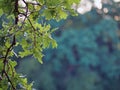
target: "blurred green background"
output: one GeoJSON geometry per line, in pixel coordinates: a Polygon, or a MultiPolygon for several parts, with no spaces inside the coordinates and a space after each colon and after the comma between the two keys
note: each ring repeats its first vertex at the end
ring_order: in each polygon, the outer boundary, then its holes
{"type": "Polygon", "coordinates": [[[69,16],[67,20],[62,20],[59,22],[53,21],[55,20],[48,21],[52,26],[53,28],[58,27],[60,28],[58,30],[54,32],[53,36],[58,43],[58,47],[55,49],[51,49],[51,48],[44,51],[45,56],[43,57],[44,64],[40,64],[31,56],[26,57],[22,59],[17,60],[20,64],[16,67],[18,72],[22,74],[28,78],[29,82],[33,82],[34,83],[33,88],[34,86],[34,90],[120,90],[120,0],[82,0],[81,3],[77,9],[78,13],[80,14],[76,17],[69,16]]]}

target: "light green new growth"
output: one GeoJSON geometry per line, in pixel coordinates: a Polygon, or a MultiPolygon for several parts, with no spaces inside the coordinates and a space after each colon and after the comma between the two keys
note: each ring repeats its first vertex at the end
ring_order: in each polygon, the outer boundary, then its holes
{"type": "Polygon", "coordinates": [[[16,72],[15,67],[17,64],[18,63],[14,60],[12,60],[14,56],[23,58],[24,57],[30,55],[34,56],[41,64],[43,63],[42,58],[44,56],[42,53],[43,50],[50,47],[51,46],[56,49],[57,45],[56,41],[52,38],[51,34],[54,30],[51,27],[51,25],[46,23],[45,21],[47,20],[54,19],[58,21],[62,19],[66,19],[69,14],[76,15],[76,12],[70,7],[74,4],[73,3],[79,4],[80,0],[0,0],[0,15],[1,19],[2,27],[0,30],[0,90],[32,90],[32,83],[30,84],[28,84],[27,79],[21,75],[16,72]],[[15,48],[19,46],[22,49],[18,52],[15,51],[15,48]],[[38,21],[39,20],[43,23],[38,23],[38,21]]]}

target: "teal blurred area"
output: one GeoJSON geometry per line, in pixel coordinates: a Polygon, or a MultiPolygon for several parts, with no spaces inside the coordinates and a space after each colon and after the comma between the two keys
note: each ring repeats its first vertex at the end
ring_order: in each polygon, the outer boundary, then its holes
{"type": "Polygon", "coordinates": [[[51,48],[44,51],[44,53],[45,57],[43,58],[44,64],[40,64],[31,56],[29,56],[20,60],[18,67],[17,65],[17,70],[18,72],[23,74],[24,75],[28,78],[29,82],[34,82],[34,86],[35,90],[120,90],[120,4],[119,2],[117,3],[112,0],[104,0],[109,2],[107,3],[103,3],[102,9],[98,9],[94,7],[89,11],[83,14],[79,14],[76,18],[71,16],[66,20],[62,20],[59,22],[53,21],[55,20],[48,21],[52,26],[54,28],[59,27],[59,28],[53,35],[59,46],[55,49],[51,49],[51,48]]]}

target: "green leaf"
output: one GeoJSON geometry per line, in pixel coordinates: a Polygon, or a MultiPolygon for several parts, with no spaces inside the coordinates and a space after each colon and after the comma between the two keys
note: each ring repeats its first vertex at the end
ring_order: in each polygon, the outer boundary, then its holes
{"type": "Polygon", "coordinates": [[[9,60],[9,63],[13,66],[11,67],[15,67],[17,64],[17,62],[15,61],[9,60]]]}
{"type": "Polygon", "coordinates": [[[22,58],[26,56],[31,55],[33,53],[29,50],[24,50],[23,52],[19,52],[19,56],[22,58]]]}
{"type": "Polygon", "coordinates": [[[7,41],[6,41],[5,45],[8,49],[9,48],[11,44],[7,41]]]}
{"type": "Polygon", "coordinates": [[[36,59],[41,63],[42,65],[43,63],[42,58],[43,56],[40,57],[36,59]]]}
{"type": "Polygon", "coordinates": [[[45,0],[38,0],[41,6],[42,5],[45,3],[45,0]]]}
{"type": "Polygon", "coordinates": [[[0,9],[0,16],[3,15],[3,11],[4,10],[0,9]]]}
{"type": "Polygon", "coordinates": [[[49,20],[53,18],[53,13],[54,15],[55,11],[50,9],[45,9],[42,15],[43,17],[44,15],[46,19],[49,20]]]}
{"type": "Polygon", "coordinates": [[[33,51],[33,55],[42,65],[43,63],[42,58],[44,55],[40,52],[42,51],[40,51],[36,48],[34,48],[33,51]]]}
{"type": "Polygon", "coordinates": [[[55,40],[53,38],[52,40],[52,48],[57,48],[57,44],[55,40]]]}

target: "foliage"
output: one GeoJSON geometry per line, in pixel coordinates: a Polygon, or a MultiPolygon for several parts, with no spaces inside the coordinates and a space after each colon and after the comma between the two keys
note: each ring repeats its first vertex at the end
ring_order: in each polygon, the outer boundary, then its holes
{"type": "Polygon", "coordinates": [[[56,41],[52,38],[51,33],[56,29],[52,29],[50,24],[48,24],[47,25],[46,20],[54,19],[58,21],[62,19],[66,19],[69,14],[75,15],[75,9],[74,11],[71,7],[73,3],[79,3],[80,0],[0,0],[0,11],[1,21],[0,38],[0,90],[8,90],[6,89],[14,90],[18,89],[31,90],[32,84],[27,84],[27,79],[17,73],[16,72],[15,68],[17,64],[17,62],[12,58],[15,56],[23,58],[24,57],[30,55],[34,56],[40,63],[43,63],[42,58],[44,56],[42,53],[45,48],[48,48],[52,46],[54,48],[58,47],[56,41]],[[21,50],[19,52],[15,52],[15,47],[17,47],[17,46],[21,47],[21,50]],[[38,23],[38,21],[41,21],[41,23],[38,23]]]}
{"type": "Polygon", "coordinates": [[[54,90],[119,90],[120,88],[120,84],[119,86],[120,80],[120,54],[120,49],[119,47],[120,43],[120,39],[118,23],[112,16],[108,14],[109,15],[102,14],[104,15],[99,14],[94,8],[92,11],[87,13],[83,15],[79,15],[78,17],[70,17],[65,21],[63,21],[58,24],[54,25],[53,21],[50,21],[54,27],[58,25],[61,26],[59,31],[58,29],[53,37],[58,41],[59,47],[58,48],[53,50],[49,49],[47,49],[44,53],[48,55],[44,58],[45,64],[33,69],[38,73],[31,76],[30,76],[33,72],[33,70],[28,70],[29,68],[25,71],[23,71],[21,67],[27,68],[25,64],[23,63],[28,63],[29,59],[33,59],[30,61],[34,61],[35,60],[28,56],[27,60],[23,60],[18,68],[18,71],[23,73],[27,75],[30,81],[31,80],[35,80],[36,83],[34,87],[39,90],[39,89],[46,90],[46,86],[40,86],[41,82],[40,81],[42,80],[47,83],[52,82],[47,86],[50,88],[54,86],[54,90]],[[45,75],[45,76],[48,80],[44,79],[41,77],[41,73],[45,75]],[[36,76],[39,75],[38,77],[36,76]]]}

